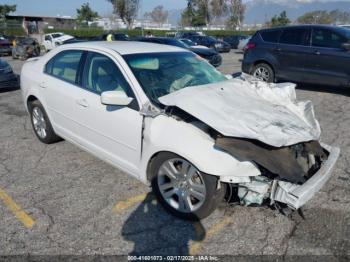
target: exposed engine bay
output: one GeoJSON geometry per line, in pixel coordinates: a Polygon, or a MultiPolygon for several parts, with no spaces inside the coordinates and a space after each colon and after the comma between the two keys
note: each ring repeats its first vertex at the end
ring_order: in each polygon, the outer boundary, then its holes
{"type": "Polygon", "coordinates": [[[255,177],[248,183],[241,183],[237,185],[237,193],[241,204],[246,206],[253,205],[262,205],[264,201],[270,198],[273,192],[276,181],[284,181],[291,184],[301,185],[314,175],[321,167],[323,162],[328,159],[328,154],[317,141],[306,142],[291,146],[278,148],[266,145],[258,141],[244,139],[221,137],[217,137],[215,145],[219,148],[224,150],[232,155],[242,161],[251,161],[258,165],[261,172],[261,176],[255,177]]]}
{"type": "Polygon", "coordinates": [[[252,161],[258,165],[263,175],[271,179],[275,179],[277,177],[281,180],[294,183],[301,184],[303,183],[316,172],[318,171],[323,161],[327,159],[327,153],[322,148],[319,142],[313,141],[285,147],[278,148],[266,145],[258,141],[243,139],[219,137],[216,141],[215,145],[236,157],[241,161],[252,161]]]}

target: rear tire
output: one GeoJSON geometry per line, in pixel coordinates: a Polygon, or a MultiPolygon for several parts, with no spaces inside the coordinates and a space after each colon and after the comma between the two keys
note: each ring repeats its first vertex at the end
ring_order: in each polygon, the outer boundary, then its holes
{"type": "Polygon", "coordinates": [[[252,75],[258,79],[269,83],[275,82],[275,75],[273,70],[270,65],[269,65],[265,63],[260,63],[256,65],[255,65],[252,71],[252,75]]]}
{"type": "Polygon", "coordinates": [[[53,129],[47,114],[42,105],[37,99],[36,101],[30,102],[28,106],[29,111],[31,119],[32,126],[35,134],[39,140],[43,143],[47,144],[51,144],[59,141],[63,139],[56,135],[53,129]]]}
{"type": "Polygon", "coordinates": [[[160,204],[171,214],[181,219],[196,221],[204,218],[210,215],[217,207],[220,202],[224,200],[225,188],[221,183],[219,190],[217,187],[218,183],[218,178],[214,176],[208,175],[201,172],[193,165],[189,162],[176,154],[166,152],[158,155],[152,162],[150,168],[151,181],[153,190],[160,204]]]}

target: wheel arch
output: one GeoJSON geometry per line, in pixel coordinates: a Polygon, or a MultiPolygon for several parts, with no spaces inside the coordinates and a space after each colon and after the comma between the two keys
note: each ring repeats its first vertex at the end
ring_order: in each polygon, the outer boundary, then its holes
{"type": "Polygon", "coordinates": [[[270,66],[276,76],[276,73],[275,66],[270,62],[265,59],[260,59],[256,61],[255,61],[253,65],[252,70],[253,70],[256,65],[261,64],[266,64],[270,66]]]}
{"type": "Polygon", "coordinates": [[[26,101],[27,109],[28,111],[29,109],[29,107],[30,103],[31,103],[38,100],[39,102],[40,100],[34,95],[29,95],[26,101]]]}

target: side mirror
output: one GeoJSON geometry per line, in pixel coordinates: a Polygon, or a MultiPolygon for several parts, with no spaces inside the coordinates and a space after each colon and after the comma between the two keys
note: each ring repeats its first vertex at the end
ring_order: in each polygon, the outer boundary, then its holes
{"type": "Polygon", "coordinates": [[[350,51],[350,43],[344,43],[340,46],[342,46],[342,48],[348,51],[350,51]]]}
{"type": "Polygon", "coordinates": [[[101,103],[105,105],[118,106],[128,106],[133,100],[133,98],[129,97],[122,91],[106,91],[101,94],[101,103]]]}

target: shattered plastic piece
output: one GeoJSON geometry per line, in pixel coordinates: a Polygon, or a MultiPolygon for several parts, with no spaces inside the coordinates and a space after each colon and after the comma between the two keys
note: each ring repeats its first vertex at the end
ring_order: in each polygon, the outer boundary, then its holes
{"type": "Polygon", "coordinates": [[[239,79],[234,79],[218,83],[199,86],[188,87],[159,98],[160,102],[168,106],[175,106],[190,114],[225,136],[258,140],[266,144],[277,147],[288,146],[303,142],[315,140],[319,140],[321,132],[319,124],[315,117],[312,103],[310,101],[302,102],[297,102],[295,90],[295,85],[291,83],[273,84],[269,84],[261,81],[257,81],[253,78],[244,75],[239,79]]]}
{"type": "Polygon", "coordinates": [[[302,185],[299,185],[287,182],[282,181],[278,181],[273,183],[275,186],[272,188],[270,197],[273,203],[273,201],[281,202],[287,204],[290,208],[298,209],[304,205],[308,201],[325,185],[332,175],[332,171],[338,158],[340,153],[340,149],[335,147],[331,147],[324,144],[322,146],[329,151],[329,156],[327,161],[323,165],[318,172],[302,185]]]}
{"type": "Polygon", "coordinates": [[[272,182],[270,179],[263,177],[258,177],[260,176],[253,178],[252,182],[248,183],[243,183],[239,185],[238,193],[238,197],[239,197],[242,205],[248,206],[254,204],[261,205],[265,199],[269,197],[269,193],[268,193],[271,186],[272,182]]]}

